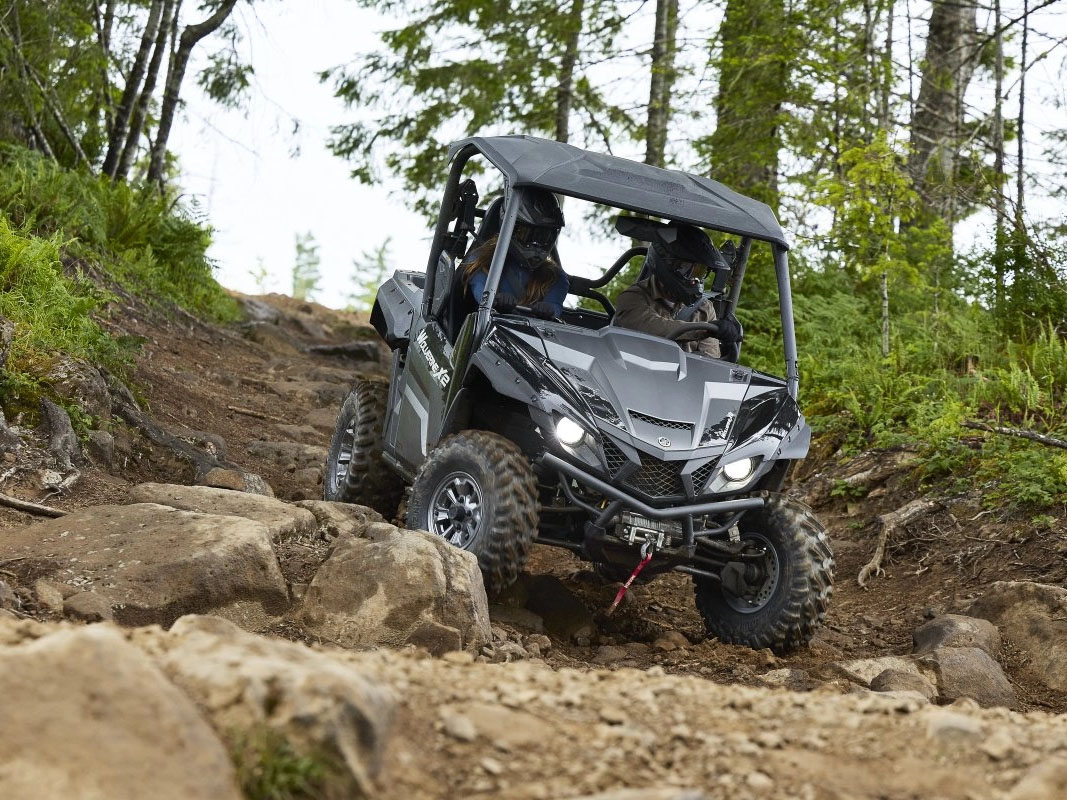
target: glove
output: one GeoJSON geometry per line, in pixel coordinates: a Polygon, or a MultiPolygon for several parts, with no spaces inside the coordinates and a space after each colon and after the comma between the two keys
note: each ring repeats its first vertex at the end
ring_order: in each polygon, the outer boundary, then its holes
{"type": "Polygon", "coordinates": [[[495,296],[493,306],[495,310],[501,313],[510,313],[518,304],[518,300],[516,296],[512,294],[504,292],[498,292],[495,296]]]}
{"type": "Polygon", "coordinates": [[[717,320],[719,330],[716,338],[722,343],[736,343],[742,341],[743,337],[743,331],[741,325],[732,314],[721,319],[717,320]]]}
{"type": "Polygon", "coordinates": [[[556,310],[553,304],[544,301],[540,301],[531,305],[531,312],[536,316],[542,319],[550,320],[556,317],[556,310]]]}

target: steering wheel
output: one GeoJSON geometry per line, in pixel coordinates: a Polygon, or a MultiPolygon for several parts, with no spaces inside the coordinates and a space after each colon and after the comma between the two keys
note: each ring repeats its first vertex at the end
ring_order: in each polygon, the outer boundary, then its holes
{"type": "Polygon", "coordinates": [[[711,321],[707,322],[684,323],[681,327],[666,338],[676,342],[683,336],[687,334],[702,331],[715,335],[719,334],[719,325],[717,321],[711,321]]]}

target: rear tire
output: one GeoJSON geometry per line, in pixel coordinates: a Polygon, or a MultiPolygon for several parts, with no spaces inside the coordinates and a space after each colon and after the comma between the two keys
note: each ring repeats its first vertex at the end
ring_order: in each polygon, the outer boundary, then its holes
{"type": "Polygon", "coordinates": [[[705,579],[695,579],[696,605],[704,620],[707,633],[725,642],[750,646],[755,649],[770,648],[778,654],[807,644],[824,620],[832,593],[834,561],[825,529],[806,505],[779,494],[767,493],[764,508],[746,513],[740,522],[741,538],[767,550],[762,580],[757,581],[748,597],[739,597],[721,583],[705,579]]]}
{"type": "Polygon", "coordinates": [[[536,480],[529,462],[518,446],[504,437],[484,431],[467,430],[446,438],[432,451],[415,478],[407,505],[407,528],[426,530],[477,556],[487,589],[490,593],[500,591],[513,583],[524,566],[538,527],[539,511],[536,480]]]}
{"type": "Polygon", "coordinates": [[[329,451],[324,479],[324,500],[361,504],[375,509],[387,519],[393,516],[404,489],[404,482],[383,459],[384,431],[388,405],[388,385],[377,381],[359,381],[347,396],[341,406],[329,451]]]}

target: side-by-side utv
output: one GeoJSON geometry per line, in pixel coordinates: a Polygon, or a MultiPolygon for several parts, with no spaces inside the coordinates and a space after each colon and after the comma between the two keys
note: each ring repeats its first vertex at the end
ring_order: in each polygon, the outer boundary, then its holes
{"type": "MultiPolygon", "coordinates": [[[[609,576],[624,579],[643,560],[643,577],[674,571],[690,575],[708,633],[728,642],[784,650],[807,643],[824,618],[831,595],[833,560],[825,531],[809,509],[780,493],[791,463],[806,456],[811,432],[797,405],[798,374],[785,236],[770,208],[707,178],[658,168],[527,136],[468,138],[452,145],[450,171],[425,272],[399,271],[380,288],[370,321],[394,352],[391,383],[360,381],[342,405],[327,464],[325,498],[367,504],[391,516],[406,493],[406,525],[434,533],[477,555],[490,592],[514,582],[533,542],[568,548],[609,576]],[[707,277],[707,294],[720,320],[734,317],[753,241],[771,245],[779,293],[786,377],[769,376],[737,363],[740,347],[724,348],[725,359],[687,352],[682,343],[613,325],[614,306],[600,290],[647,247],[630,247],[643,219],[691,225],[723,234],[721,261],[707,277]],[[536,189],[620,209],[621,256],[599,279],[570,276],[569,293],[593,301],[601,309],[565,308],[557,318],[543,319],[522,305],[504,314],[493,308],[523,193],[536,189]],[[473,297],[458,265],[464,255],[493,237],[498,240],[481,295],[473,297]],[[478,156],[503,175],[504,193],[484,209],[465,167],[478,156]]],[[[684,325],[714,336],[719,322],[684,325]]]]}

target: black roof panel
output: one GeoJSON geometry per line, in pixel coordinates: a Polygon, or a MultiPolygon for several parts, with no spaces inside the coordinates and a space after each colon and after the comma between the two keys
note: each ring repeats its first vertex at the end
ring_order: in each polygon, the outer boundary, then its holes
{"type": "Polygon", "coordinates": [[[619,157],[584,151],[572,145],[524,135],[490,137],[471,137],[451,144],[449,160],[466,147],[473,146],[501,171],[511,186],[538,186],[558,193],[633,211],[772,242],[787,247],[783,231],[769,206],[740,194],[711,179],[678,171],[662,169],[619,157]]]}

